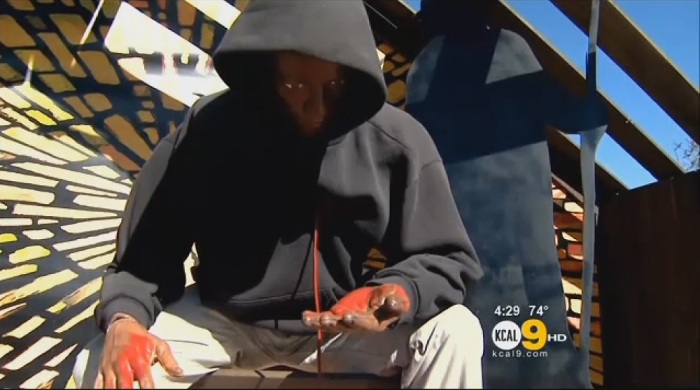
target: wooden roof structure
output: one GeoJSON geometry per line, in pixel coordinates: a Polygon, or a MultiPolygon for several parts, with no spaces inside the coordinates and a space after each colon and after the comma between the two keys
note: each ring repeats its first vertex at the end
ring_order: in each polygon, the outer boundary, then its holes
{"type": "MultiPolygon", "coordinates": [[[[599,46],[646,92],[666,111],[693,140],[700,141],[700,92],[688,79],[611,0],[602,1],[600,21],[599,46]]],[[[606,94],[600,91],[600,95],[609,110],[610,118],[608,133],[615,141],[658,180],[668,179],[683,173],[682,167],[657,144],[616,105],[606,94]]],[[[516,32],[525,38],[545,70],[559,82],[574,93],[583,94],[586,87],[584,74],[579,70],[510,6],[501,0],[495,8],[492,18],[493,25],[516,32]]],[[[401,0],[365,0],[373,27],[377,33],[390,42],[411,61],[427,42],[426,34],[422,27],[419,14],[401,0]]],[[[579,168],[579,148],[564,135],[555,129],[550,129],[549,135],[550,157],[554,174],[578,192],[582,192],[579,168]]],[[[585,33],[589,22],[591,0],[550,0],[585,33]]],[[[598,199],[603,200],[628,188],[605,167],[597,165],[597,185],[598,199]]]]}

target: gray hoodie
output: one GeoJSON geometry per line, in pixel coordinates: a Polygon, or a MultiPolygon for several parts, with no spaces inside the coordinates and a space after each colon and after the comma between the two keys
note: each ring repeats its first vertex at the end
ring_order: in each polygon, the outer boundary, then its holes
{"type": "Polygon", "coordinates": [[[238,321],[291,332],[303,332],[301,312],[314,307],[312,234],[316,226],[320,233],[322,306],[327,309],[352,290],[367,285],[397,283],[404,286],[414,304],[402,322],[424,321],[452,305],[462,303],[469,284],[483,275],[452,196],[443,164],[427,131],[408,114],[385,103],[386,89],[366,11],[361,0],[325,1],[280,1],[256,0],[251,2],[223,39],[214,56],[215,69],[230,89],[196,101],[177,131],[163,139],[139,174],[129,199],[117,239],[117,255],[106,273],[96,316],[102,330],[116,312],[128,313],[149,327],[165,305],[182,297],[185,281],[183,263],[194,243],[201,259],[195,275],[202,302],[238,321]],[[292,50],[342,64],[351,70],[340,112],[320,139],[306,140],[297,137],[292,124],[272,94],[269,53],[281,50],[292,50]],[[363,274],[363,264],[371,247],[378,246],[389,260],[387,267],[375,274],[363,274]]]}

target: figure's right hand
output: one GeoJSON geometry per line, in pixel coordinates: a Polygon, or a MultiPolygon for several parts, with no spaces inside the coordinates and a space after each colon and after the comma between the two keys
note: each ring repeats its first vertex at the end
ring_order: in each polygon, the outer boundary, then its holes
{"type": "Polygon", "coordinates": [[[151,372],[151,365],[157,360],[169,374],[175,376],[181,376],[183,372],[174,357],[167,343],[149,332],[146,328],[134,320],[122,319],[113,323],[109,328],[105,337],[105,343],[99,372],[94,387],[98,389],[133,389],[134,381],[138,382],[140,389],[154,389],[154,382],[151,372]]]}

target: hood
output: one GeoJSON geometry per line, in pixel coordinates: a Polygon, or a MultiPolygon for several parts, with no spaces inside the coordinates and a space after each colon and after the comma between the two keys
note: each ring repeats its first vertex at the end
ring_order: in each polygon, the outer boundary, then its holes
{"type": "Polygon", "coordinates": [[[243,90],[256,94],[274,91],[271,58],[270,53],[277,51],[293,51],[309,55],[340,64],[351,70],[337,121],[346,129],[354,127],[368,120],[380,110],[386,100],[387,90],[381,66],[376,53],[376,46],[363,0],[344,0],[340,1],[320,0],[250,0],[247,6],[224,36],[213,56],[214,67],[221,78],[232,91],[243,90]]]}
{"type": "Polygon", "coordinates": [[[421,0],[421,8],[419,15],[429,33],[433,35],[455,35],[485,31],[490,22],[494,5],[498,0],[421,0]]]}

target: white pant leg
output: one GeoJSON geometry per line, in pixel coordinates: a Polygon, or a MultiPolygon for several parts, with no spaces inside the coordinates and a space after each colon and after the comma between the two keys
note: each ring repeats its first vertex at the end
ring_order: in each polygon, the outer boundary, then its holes
{"type": "MultiPolygon", "coordinates": [[[[484,348],[483,331],[478,319],[469,309],[462,305],[455,305],[427,322],[419,328],[403,325],[383,333],[353,333],[341,334],[326,342],[323,351],[323,371],[329,373],[358,373],[388,376],[402,372],[401,388],[482,388],[482,359],[484,348]]],[[[311,354],[301,359],[295,367],[306,371],[316,371],[316,352],[311,354]]]]}
{"type": "MultiPolygon", "coordinates": [[[[258,337],[255,328],[232,321],[220,314],[201,305],[196,287],[189,287],[181,300],[165,308],[149,331],[168,343],[174,355],[184,372],[182,377],[170,377],[158,363],[151,368],[156,388],[188,388],[203,376],[219,368],[232,366],[255,369],[275,365],[274,361],[260,349],[257,343],[258,337]]],[[[104,335],[100,335],[89,343],[84,350],[80,352],[76,359],[73,375],[77,388],[92,388],[98,372],[104,341],[104,335]]]]}
{"type": "Polygon", "coordinates": [[[412,360],[404,369],[402,375],[402,388],[428,388],[479,389],[483,388],[482,375],[482,358],[484,350],[483,330],[478,319],[469,309],[461,305],[456,305],[430,320],[411,335],[409,343],[412,354],[412,360]]]}

